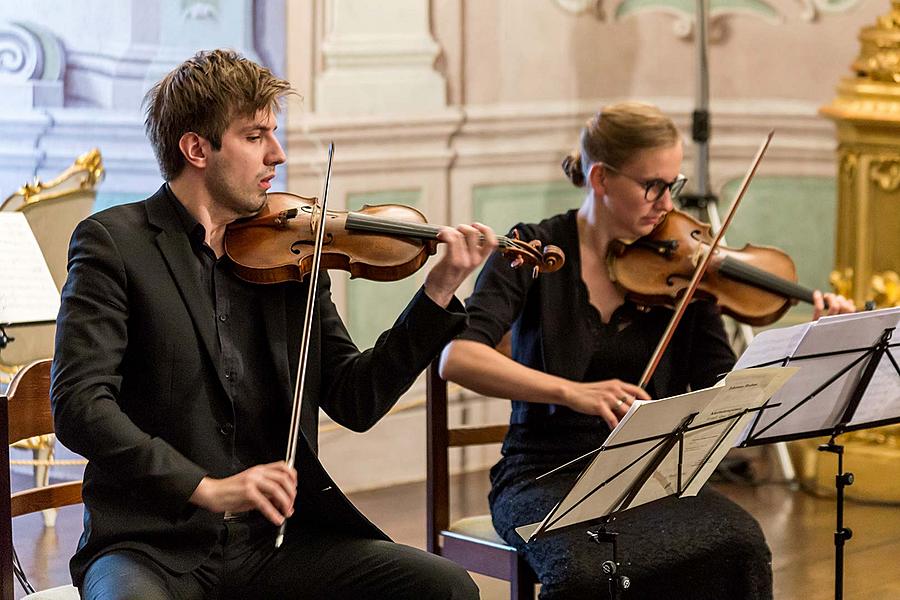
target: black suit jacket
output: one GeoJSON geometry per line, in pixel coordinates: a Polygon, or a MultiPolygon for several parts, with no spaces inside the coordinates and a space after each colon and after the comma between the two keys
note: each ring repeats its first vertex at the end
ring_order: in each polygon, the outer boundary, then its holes
{"type": "MultiPolygon", "coordinates": [[[[192,275],[191,261],[196,260],[174,207],[162,188],[144,202],[111,208],[86,219],[76,228],[69,251],[69,271],[58,319],[51,396],[57,435],[62,443],[88,459],[84,482],[84,532],[70,567],[75,585],[80,585],[89,562],[110,549],[127,548],[143,552],[176,572],[190,571],[207,557],[221,528],[222,518],[187,502],[203,476],[223,477],[233,473],[234,409],[217,369],[219,352],[211,300],[192,275]]],[[[381,336],[373,348],[361,353],[352,341],[331,300],[329,277],[321,274],[302,412],[302,436],[296,464],[299,477],[297,511],[315,511],[317,521],[364,536],[387,539],[339,491],[316,458],[318,410],[321,406],[336,422],[357,431],[366,430],[383,416],[441,348],[465,323],[465,313],[456,299],[448,311],[436,305],[420,290],[392,328],[381,336]]],[[[275,418],[283,418],[286,444],[307,284],[258,285],[258,306],[265,316],[266,331],[281,394],[270,402],[275,418]]]]}

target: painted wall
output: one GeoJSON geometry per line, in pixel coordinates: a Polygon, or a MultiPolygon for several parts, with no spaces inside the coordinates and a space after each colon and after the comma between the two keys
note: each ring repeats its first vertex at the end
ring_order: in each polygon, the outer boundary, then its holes
{"type": "MultiPolygon", "coordinates": [[[[504,231],[518,220],[533,220],[580,203],[580,192],[564,182],[558,161],[575,145],[581,124],[605,103],[631,97],[657,103],[676,120],[687,140],[697,91],[692,0],[488,0],[393,0],[388,11],[351,0],[319,0],[288,4],[287,73],[305,94],[304,103],[291,109],[288,122],[289,186],[303,194],[319,187],[324,143],[334,139],[337,150],[331,202],[348,207],[353,196],[415,197],[416,204],[434,222],[456,223],[478,219],[504,231]],[[443,101],[434,100],[434,74],[444,81],[443,101]],[[391,90],[377,82],[401,82],[391,90]],[[356,85],[340,89],[339,83],[350,80],[356,85]]],[[[857,31],[890,9],[887,0],[712,1],[709,58],[713,130],[710,171],[712,188],[726,205],[764,134],[774,127],[776,138],[729,239],[733,246],[752,241],[784,246],[796,258],[804,283],[824,286],[833,253],[835,142],[832,124],[817,116],[818,107],[827,103],[858,52],[857,31]]],[[[382,482],[421,479],[424,474],[423,411],[416,408],[387,418],[365,437],[331,431],[322,447],[326,464],[347,487],[369,487],[382,482]]],[[[364,342],[403,307],[412,290],[406,281],[376,292],[377,285],[336,278],[335,297],[364,342]],[[370,319],[379,326],[357,323],[377,303],[383,310],[370,319]]],[[[454,419],[506,420],[508,403],[474,398],[478,409],[458,410],[454,419]]],[[[456,468],[479,467],[496,460],[496,450],[457,460],[456,468]]],[[[403,401],[415,406],[425,394],[420,384],[403,401]]],[[[684,172],[693,175],[695,152],[688,146],[684,172]]]]}
{"type": "MultiPolygon", "coordinates": [[[[89,147],[100,146],[108,172],[97,207],[141,198],[161,183],[142,126],[140,99],[152,81],[200,47],[233,46],[287,76],[304,97],[290,104],[282,128],[289,158],[281,187],[307,196],[320,193],[326,142],[338,145],[330,199],[334,208],[353,208],[364,202],[396,201],[413,204],[438,224],[480,219],[503,231],[519,220],[532,220],[580,203],[580,192],[563,181],[558,161],[574,146],[581,124],[605,103],[630,97],[656,102],[674,118],[688,139],[696,85],[691,1],[685,0],[280,0],[89,0],[77,3],[37,0],[0,4],[0,49],[16,59],[0,61],[0,196],[34,176],[50,177],[89,147]]],[[[888,0],[711,0],[710,88],[713,125],[710,168],[712,188],[726,200],[765,132],[774,127],[777,136],[730,238],[732,245],[748,240],[786,245],[795,254],[805,283],[822,285],[832,251],[834,145],[833,126],[816,115],[857,54],[857,31],[889,10],[888,0]],[[810,213],[825,224],[807,237],[794,235],[797,222],[813,223],[810,213]]],[[[363,437],[326,426],[322,446],[324,462],[347,490],[424,478],[423,385],[416,385],[402,401],[412,409],[386,419],[363,437]]],[[[395,318],[424,277],[425,271],[392,285],[354,282],[335,274],[335,299],[357,341],[365,347],[395,318]]],[[[470,398],[454,406],[454,419],[505,421],[507,402],[470,398]]],[[[457,468],[479,467],[496,459],[496,448],[455,460],[457,468]]],[[[688,146],[684,171],[693,174],[694,151],[688,146]]]]}

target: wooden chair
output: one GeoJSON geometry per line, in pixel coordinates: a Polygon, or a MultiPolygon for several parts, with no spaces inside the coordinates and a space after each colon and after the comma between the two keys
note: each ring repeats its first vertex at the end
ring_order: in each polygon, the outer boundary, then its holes
{"type": "MultiPolygon", "coordinates": [[[[95,201],[98,187],[104,176],[101,153],[96,148],[79,157],[60,174],[45,183],[37,179],[24,185],[0,203],[0,211],[16,211],[24,214],[33,232],[58,290],[64,284],[67,273],[67,254],[69,241],[76,225],[90,214],[95,201]]],[[[16,340],[0,350],[0,384],[9,383],[17,371],[33,361],[52,356],[54,348],[55,324],[7,327],[6,332],[16,340]]],[[[35,463],[34,474],[36,485],[46,485],[49,480],[49,465],[53,463],[54,436],[40,436],[21,441],[17,447],[32,451],[35,463]]],[[[56,512],[47,510],[44,514],[45,525],[53,527],[56,512]]]]}
{"type": "Polygon", "coordinates": [[[450,524],[449,499],[449,448],[497,443],[503,441],[508,425],[452,428],[448,427],[448,404],[447,383],[439,376],[437,358],[428,368],[427,379],[427,551],[448,558],[470,571],[509,581],[512,600],[533,600],[537,578],[527,563],[494,530],[490,515],[468,517],[450,524]]]}
{"type": "MultiPolygon", "coordinates": [[[[12,521],[14,517],[54,508],[81,503],[81,481],[68,482],[11,493],[9,448],[7,444],[0,443],[0,536],[0,600],[14,600],[14,586],[12,521]]],[[[35,436],[53,433],[54,428],[49,399],[51,361],[47,359],[34,362],[21,369],[13,379],[5,396],[0,396],[0,439],[6,439],[8,444],[35,436]]],[[[25,596],[31,600],[58,600],[80,598],[76,589],[72,585],[59,587],[25,596]]]]}

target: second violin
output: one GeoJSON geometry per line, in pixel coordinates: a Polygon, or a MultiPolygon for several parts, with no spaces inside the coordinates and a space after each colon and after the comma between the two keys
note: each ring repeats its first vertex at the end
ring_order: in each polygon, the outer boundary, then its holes
{"type": "MultiPolygon", "coordinates": [[[[412,207],[396,204],[364,206],[360,211],[327,211],[324,216],[325,236],[321,268],[346,270],[353,276],[379,281],[394,281],[409,276],[423,266],[428,257],[436,252],[440,226],[428,224],[423,214],[412,207]]],[[[284,192],[268,193],[267,206],[256,216],[230,224],[225,233],[225,250],[234,262],[236,274],[245,280],[257,283],[275,283],[292,280],[303,280],[310,271],[316,227],[323,215],[315,199],[284,192]]],[[[535,273],[557,271],[564,263],[564,253],[556,246],[498,236],[499,250],[513,261],[533,266],[535,273]]]]}

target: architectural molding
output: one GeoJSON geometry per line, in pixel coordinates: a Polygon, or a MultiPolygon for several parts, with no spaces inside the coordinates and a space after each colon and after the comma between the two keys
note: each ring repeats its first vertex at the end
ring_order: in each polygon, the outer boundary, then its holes
{"type": "MultiPolygon", "coordinates": [[[[709,0],[709,20],[710,42],[722,41],[728,28],[727,21],[734,16],[750,16],[760,18],[774,25],[785,23],[795,17],[806,22],[815,22],[825,13],[835,13],[844,12],[860,4],[863,0],[796,0],[792,8],[788,2],[771,0],[709,0]]],[[[663,13],[674,17],[672,31],[678,38],[689,38],[693,35],[695,16],[695,5],[681,0],[619,0],[615,2],[600,0],[552,0],[559,7],[574,14],[590,12],[599,20],[606,20],[606,5],[614,4],[611,12],[614,21],[643,13],[663,13]]]]}
{"type": "MultiPolygon", "coordinates": [[[[289,177],[321,177],[328,140],[336,142],[336,172],[357,176],[365,173],[443,170],[453,172],[470,169],[491,169],[496,177],[502,177],[505,168],[518,172],[523,165],[541,174],[549,167],[554,174],[560,157],[571,150],[577,139],[578,131],[600,106],[615,102],[617,98],[572,102],[469,106],[426,115],[345,116],[307,115],[288,131],[289,177]]],[[[776,136],[760,170],[763,174],[834,177],[835,145],[833,124],[817,115],[817,106],[812,103],[776,100],[712,102],[711,181],[714,190],[742,176],[761,139],[773,128],[776,136]]],[[[683,134],[687,173],[694,154],[690,139],[691,106],[688,99],[662,98],[650,99],[673,118],[683,134]]]]}
{"type": "Polygon", "coordinates": [[[3,94],[0,94],[0,108],[7,110],[29,110],[34,108],[58,106],[63,105],[64,89],[64,75],[66,68],[66,56],[60,41],[53,33],[42,27],[28,23],[0,21],[0,84],[3,88],[3,94]]]}
{"type": "Polygon", "coordinates": [[[439,110],[447,105],[446,82],[441,74],[434,70],[434,63],[440,50],[430,31],[429,17],[431,8],[428,0],[395,0],[391,3],[373,3],[366,0],[325,0],[325,35],[321,45],[324,68],[316,77],[315,110],[316,114],[379,114],[439,110]]]}

